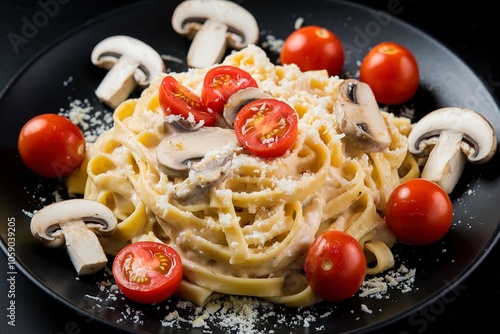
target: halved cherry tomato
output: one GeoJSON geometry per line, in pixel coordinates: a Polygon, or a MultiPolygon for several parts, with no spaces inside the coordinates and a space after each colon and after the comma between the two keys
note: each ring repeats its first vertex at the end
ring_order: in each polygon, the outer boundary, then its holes
{"type": "Polygon", "coordinates": [[[181,282],[183,275],[183,271],[181,259],[178,253],[171,247],[162,243],[147,241],[143,241],[130,244],[121,249],[115,257],[112,266],[112,272],[118,287],[125,297],[140,303],[149,304],[160,302],[171,296],[178,288],[181,282]]]}
{"type": "Polygon", "coordinates": [[[285,40],[280,55],[281,64],[288,64],[295,63],[302,71],[326,69],[331,76],[339,75],[343,68],[345,55],[343,46],[339,38],[331,31],[323,27],[317,26],[304,26],[292,32],[285,40]]]}
{"type": "Polygon", "coordinates": [[[365,278],[367,265],[365,256],[362,248],[355,238],[345,232],[334,230],[326,230],[313,241],[307,252],[304,267],[306,277],[311,288],[316,295],[324,300],[331,301],[340,301],[351,297],[359,290],[365,278]]]}
{"type": "Polygon", "coordinates": [[[377,101],[384,104],[393,105],[400,104],[408,101],[417,91],[419,84],[419,70],[417,62],[412,52],[407,48],[399,44],[392,42],[383,42],[371,49],[362,61],[360,69],[360,81],[367,83],[372,89],[377,101]]]}
{"type": "Polygon", "coordinates": [[[419,245],[431,244],[441,239],[448,231],[452,225],[453,215],[453,209],[451,201],[448,195],[440,186],[433,182],[425,179],[417,178],[403,182],[394,189],[389,197],[386,205],[385,216],[386,223],[389,228],[400,241],[410,244],[419,245]]]}
{"type": "Polygon", "coordinates": [[[55,114],[42,114],[30,119],[22,128],[18,137],[18,149],[22,160],[28,168],[39,175],[50,178],[59,178],[67,176],[78,168],[81,164],[85,155],[86,145],[85,139],[80,129],[66,117],[55,114]]]}
{"type": "Polygon", "coordinates": [[[261,157],[275,157],[283,155],[296,142],[298,127],[298,116],[294,109],[286,103],[276,99],[269,98],[255,100],[245,105],[237,114],[234,121],[234,128],[238,141],[251,153],[261,157]]]}
{"type": "Polygon", "coordinates": [[[201,93],[201,97],[202,101],[209,111],[221,114],[225,104],[230,96],[240,90],[251,87],[259,88],[257,83],[248,72],[234,66],[226,65],[222,65],[210,69],[205,75],[201,93]]]}
{"type": "Polygon", "coordinates": [[[207,110],[200,98],[186,87],[181,84],[172,76],[166,76],[162,81],[159,90],[159,99],[163,112],[167,115],[179,115],[186,119],[190,119],[191,114],[195,123],[203,122],[207,126],[214,125],[216,118],[216,114],[207,110]]]}

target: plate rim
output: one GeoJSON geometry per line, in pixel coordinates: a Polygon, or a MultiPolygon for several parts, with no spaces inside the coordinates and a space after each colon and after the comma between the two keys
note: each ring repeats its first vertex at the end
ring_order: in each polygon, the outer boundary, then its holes
{"type": "MultiPolygon", "coordinates": [[[[453,283],[443,286],[427,297],[412,305],[406,310],[379,322],[353,330],[357,333],[364,333],[385,327],[407,317],[414,312],[427,306],[443,297],[446,293],[455,288],[472,273],[476,270],[476,269],[490,253],[500,240],[500,222],[498,222],[494,232],[485,243],[481,252],[477,253],[469,263],[458,274],[453,277],[453,283]]],[[[140,7],[160,0],[144,0],[134,3],[130,3],[108,11],[88,20],[74,28],[69,30],[46,45],[29,59],[10,79],[0,92],[0,101],[9,93],[13,85],[34,63],[55,46],[61,43],[75,34],[84,30],[88,27],[111,16],[130,10],[135,7],[140,7]]],[[[26,280],[51,297],[77,313],[91,316],[103,325],[117,330],[137,333],[142,331],[110,321],[87,309],[83,309],[70,300],[52,290],[49,286],[37,279],[37,275],[33,272],[18,259],[16,253],[16,264],[22,264],[16,267],[26,280]]],[[[477,73],[457,54],[430,34],[411,24],[396,17],[394,19],[429,39],[454,56],[472,73],[477,77],[477,73]]],[[[365,10],[374,8],[368,5],[342,0],[321,0],[317,2],[335,2],[365,10]]],[[[9,257],[6,241],[2,235],[0,239],[0,249],[5,256],[9,257]]],[[[488,91],[488,96],[493,100],[495,108],[500,109],[497,98],[488,91]]],[[[484,89],[488,90],[483,81],[479,80],[484,89]]],[[[341,333],[350,333],[350,331],[341,333]]]]}

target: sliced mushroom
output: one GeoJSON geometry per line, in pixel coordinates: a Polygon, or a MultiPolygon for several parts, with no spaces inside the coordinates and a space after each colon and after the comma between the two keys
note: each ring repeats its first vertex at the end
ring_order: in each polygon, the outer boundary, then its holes
{"type": "Polygon", "coordinates": [[[130,36],[116,35],[107,38],[98,43],[94,48],[91,55],[91,60],[94,65],[110,70],[95,91],[98,98],[109,106],[115,108],[128,97],[134,88],[138,85],[144,87],[150,84],[152,80],[165,70],[165,66],[162,58],[153,48],[141,41],[130,36]]]}
{"type": "Polygon", "coordinates": [[[339,86],[336,103],[334,109],[338,124],[341,130],[354,145],[365,152],[379,152],[388,147],[391,142],[391,137],[384,119],[379,108],[373,93],[369,85],[354,79],[347,79],[339,86]]]}
{"type": "Polygon", "coordinates": [[[173,198],[182,203],[192,202],[204,197],[211,187],[215,186],[223,180],[228,174],[232,165],[232,159],[235,153],[233,149],[229,148],[223,148],[221,149],[215,149],[209,152],[203,159],[198,162],[193,164],[190,169],[189,176],[182,182],[176,185],[175,189],[172,194],[173,198]]]}
{"type": "Polygon", "coordinates": [[[178,33],[193,40],[187,55],[187,62],[190,67],[204,68],[220,62],[228,46],[238,50],[243,48],[250,44],[257,43],[259,36],[259,30],[257,22],[252,14],[242,7],[234,2],[221,0],[187,0],[180,3],[173,12],[172,19],[172,27],[178,33]]]}
{"type": "Polygon", "coordinates": [[[54,248],[65,245],[70,258],[78,274],[83,275],[94,273],[104,267],[108,260],[99,241],[98,237],[107,237],[111,236],[117,225],[117,221],[112,211],[104,205],[95,201],[83,199],[72,199],[51,204],[36,212],[32,218],[30,227],[33,236],[39,239],[44,246],[54,248]]]}
{"type": "Polygon", "coordinates": [[[167,115],[164,120],[164,128],[167,132],[171,133],[184,132],[196,131],[200,129],[203,125],[202,123],[197,123],[194,119],[187,119],[179,115],[167,115]]]}
{"type": "Polygon", "coordinates": [[[156,158],[161,170],[171,177],[186,177],[193,163],[202,160],[209,151],[223,147],[230,144],[240,146],[233,130],[219,128],[217,127],[204,127],[197,131],[179,132],[173,134],[163,139],[156,149],[156,158]]]}
{"type": "Polygon", "coordinates": [[[273,95],[269,92],[262,89],[253,87],[249,87],[238,91],[230,96],[224,107],[223,112],[223,118],[225,123],[229,128],[233,128],[234,122],[236,115],[243,106],[255,100],[260,99],[269,98],[273,98],[273,95]]]}
{"type": "Polygon", "coordinates": [[[441,186],[447,193],[451,193],[460,178],[467,160],[472,163],[479,164],[489,161],[496,152],[497,140],[494,129],[487,119],[473,110],[455,107],[449,107],[436,110],[426,115],[415,124],[408,138],[410,152],[421,157],[428,157],[422,171],[421,177],[435,182],[441,186]]]}

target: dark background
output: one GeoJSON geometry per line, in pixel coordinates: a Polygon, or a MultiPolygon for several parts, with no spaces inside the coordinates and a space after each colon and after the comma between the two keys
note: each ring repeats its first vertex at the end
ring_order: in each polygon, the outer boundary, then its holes
{"type": "MultiPolygon", "coordinates": [[[[452,1],[453,8],[435,4],[438,2],[400,0],[405,9],[397,16],[432,36],[459,56],[481,79],[497,101],[500,101],[500,58],[495,50],[498,44],[499,20],[494,10],[480,2],[471,2],[463,7],[452,1]]],[[[23,24],[22,17],[29,17],[41,9],[37,0],[2,0],[0,4],[0,91],[4,88],[22,67],[48,44],[89,20],[120,6],[135,2],[130,0],[105,0],[101,1],[65,0],[52,0],[60,4],[57,14],[26,44],[21,44],[17,50],[13,49],[7,37],[8,32],[19,32],[23,24]]],[[[446,305],[444,309],[430,317],[426,328],[418,328],[420,333],[483,333],[498,332],[500,326],[498,321],[500,284],[500,275],[498,270],[500,262],[500,249],[497,245],[471,275],[462,282],[462,286],[466,287],[456,299],[446,305]]],[[[86,333],[111,331],[84,316],[64,307],[28,282],[23,276],[16,275],[16,328],[7,325],[8,320],[4,315],[0,321],[0,333],[86,333]]],[[[410,327],[408,319],[404,319],[383,329],[391,333],[417,333],[416,328],[410,327]]],[[[7,293],[6,260],[5,256],[0,256],[1,272],[0,276],[1,298],[4,299],[7,293]]],[[[355,1],[383,10],[399,1],[388,0],[382,1],[363,1],[355,1]]],[[[4,309],[0,314],[8,314],[4,309]]]]}

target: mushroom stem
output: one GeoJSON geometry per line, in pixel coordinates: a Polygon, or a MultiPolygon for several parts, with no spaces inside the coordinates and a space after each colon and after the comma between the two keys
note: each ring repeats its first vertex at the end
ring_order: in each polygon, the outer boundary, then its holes
{"type": "Polygon", "coordinates": [[[122,56],[108,72],[96,90],[96,95],[102,100],[107,101],[108,105],[115,108],[128,97],[136,85],[134,74],[139,64],[136,62],[124,56],[122,56]]]}
{"type": "Polygon", "coordinates": [[[466,161],[466,157],[461,148],[460,144],[464,134],[456,131],[442,131],[436,144],[429,155],[426,163],[422,171],[421,177],[434,182],[441,186],[447,193],[451,193],[458,181],[463,171],[466,161]]]}
{"type": "Polygon", "coordinates": [[[443,187],[450,194],[461,176],[466,161],[478,164],[487,162],[494,156],[497,146],[497,141],[495,131],[491,124],[481,114],[469,109],[453,107],[444,107],[431,112],[415,123],[408,137],[409,152],[420,158],[428,157],[422,172],[422,178],[430,179],[443,187]]]}
{"type": "Polygon", "coordinates": [[[33,236],[41,241],[44,246],[53,248],[57,247],[66,246],[66,250],[79,276],[93,273],[104,267],[107,262],[107,258],[100,243],[98,237],[108,237],[112,235],[116,228],[117,224],[117,220],[111,209],[99,202],[85,199],[72,199],[64,201],[56,202],[49,205],[36,212],[31,221],[30,228],[33,236]]]}
{"type": "Polygon", "coordinates": [[[109,70],[107,74],[96,90],[96,94],[99,99],[110,107],[115,108],[128,97],[137,84],[143,88],[150,84],[152,80],[165,70],[165,65],[159,53],[146,43],[132,37],[124,35],[115,35],[107,38],[98,43],[91,52],[91,60],[94,65],[109,70]]]}
{"type": "Polygon", "coordinates": [[[234,151],[229,149],[219,151],[213,156],[209,155],[193,165],[189,175],[184,181],[176,185],[174,192],[172,193],[172,197],[182,203],[186,203],[195,201],[207,194],[210,190],[210,188],[214,187],[219,183],[223,181],[228,174],[231,167],[234,151]]]}
{"type": "Polygon", "coordinates": [[[215,20],[207,19],[193,39],[187,55],[187,62],[189,66],[199,68],[204,68],[220,62],[224,56],[227,46],[227,34],[228,26],[215,20]]]}
{"type": "Polygon", "coordinates": [[[105,266],[108,260],[99,241],[97,236],[90,230],[88,228],[83,220],[74,220],[76,221],[61,222],[59,225],[63,232],[65,237],[67,252],[79,276],[93,273],[99,270],[105,266]]]}
{"type": "Polygon", "coordinates": [[[233,48],[238,50],[251,44],[256,44],[259,37],[259,28],[256,19],[251,13],[241,6],[232,1],[210,0],[184,0],[178,5],[173,12],[171,21],[173,29],[178,33],[188,38],[193,40],[187,56],[187,62],[188,66],[198,68],[204,68],[220,62],[228,47],[233,48]]]}

